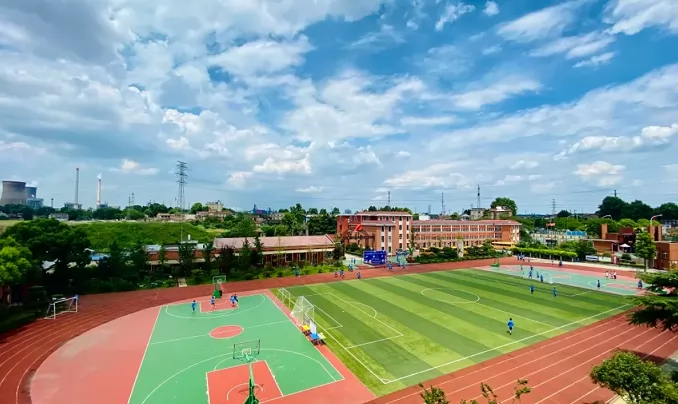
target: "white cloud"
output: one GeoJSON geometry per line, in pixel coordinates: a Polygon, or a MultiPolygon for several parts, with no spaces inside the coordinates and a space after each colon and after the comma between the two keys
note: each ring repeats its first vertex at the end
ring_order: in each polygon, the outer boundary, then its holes
{"type": "Polygon", "coordinates": [[[457,122],[456,117],[452,116],[439,116],[435,117],[405,117],[400,120],[400,123],[404,126],[441,126],[453,124],[457,122]]]}
{"type": "Polygon", "coordinates": [[[482,52],[485,55],[489,55],[497,53],[501,51],[502,49],[500,45],[494,45],[483,49],[482,52]]]}
{"type": "Polygon", "coordinates": [[[236,172],[230,174],[226,182],[228,186],[229,185],[236,188],[241,188],[245,186],[252,177],[254,175],[250,172],[240,171],[236,172]]]}
{"type": "Polygon", "coordinates": [[[426,56],[416,62],[423,72],[428,75],[435,75],[443,77],[452,77],[468,71],[472,67],[473,63],[461,49],[452,45],[444,45],[439,47],[430,48],[427,52],[426,56]]]}
{"type": "Polygon", "coordinates": [[[612,25],[610,31],[614,33],[622,33],[628,35],[634,35],[645,29],[653,27],[659,27],[667,30],[672,33],[678,33],[678,3],[674,0],[611,0],[606,7],[606,14],[605,22],[612,25]]]}
{"type": "Polygon", "coordinates": [[[493,16],[498,15],[500,11],[498,5],[495,1],[487,1],[485,4],[485,9],[484,7],[483,13],[488,16],[493,16]]]}
{"type": "Polygon", "coordinates": [[[442,14],[436,23],[435,26],[436,31],[442,31],[445,25],[453,22],[459,19],[464,15],[469,13],[475,10],[475,6],[466,4],[462,2],[455,4],[448,4],[443,11],[442,14]]]}
{"type": "Polygon", "coordinates": [[[574,174],[586,181],[592,181],[596,183],[600,186],[609,186],[617,184],[624,178],[621,175],[626,167],[622,165],[613,164],[605,161],[597,161],[589,164],[578,164],[574,174]]]}
{"type": "Polygon", "coordinates": [[[562,185],[562,182],[558,181],[550,181],[548,182],[531,184],[530,189],[531,192],[537,194],[547,194],[554,190],[557,187],[562,185]]]}
{"type": "Polygon", "coordinates": [[[475,110],[481,109],[485,105],[497,104],[513,96],[530,92],[534,92],[541,89],[541,85],[538,81],[528,78],[515,76],[513,77],[506,77],[487,86],[487,87],[475,90],[471,90],[461,94],[455,95],[452,98],[457,107],[464,109],[475,110]]]}
{"type": "Polygon", "coordinates": [[[398,175],[391,177],[384,181],[385,185],[396,188],[427,188],[431,187],[452,188],[466,188],[470,186],[471,182],[466,176],[452,170],[459,167],[459,163],[436,163],[424,169],[414,170],[410,170],[398,175]]]}
{"type": "Polygon", "coordinates": [[[560,35],[566,29],[576,20],[576,15],[580,7],[585,4],[586,0],[574,0],[549,7],[527,14],[517,19],[499,26],[497,32],[501,36],[508,40],[520,42],[530,42],[560,35]]]}
{"type": "Polygon", "coordinates": [[[615,52],[607,52],[602,54],[593,56],[589,59],[578,62],[573,67],[577,68],[586,67],[595,67],[609,63],[615,56],[615,52]]]}
{"type": "Polygon", "coordinates": [[[144,176],[149,175],[153,175],[157,174],[159,170],[156,168],[148,167],[144,167],[140,164],[138,162],[127,159],[124,159],[121,163],[120,167],[110,169],[111,171],[118,172],[125,174],[143,175],[144,176]]]}
{"type": "Polygon", "coordinates": [[[377,32],[372,32],[364,35],[352,43],[347,47],[350,49],[375,49],[394,44],[406,42],[404,36],[392,26],[384,23],[377,32]]]}
{"type": "Polygon", "coordinates": [[[520,183],[528,181],[535,181],[541,179],[542,177],[541,175],[534,174],[530,175],[507,175],[502,179],[496,181],[494,185],[497,186],[511,185],[513,184],[520,183]]]}
{"type": "Polygon", "coordinates": [[[530,169],[538,167],[540,165],[539,162],[535,161],[523,160],[522,159],[517,161],[512,165],[509,167],[514,170],[519,169],[530,169]]]}
{"type": "Polygon", "coordinates": [[[302,36],[293,41],[277,42],[270,40],[260,40],[246,43],[238,47],[231,48],[221,54],[210,57],[208,63],[220,67],[233,74],[243,76],[255,75],[265,73],[276,73],[303,63],[303,55],[314,49],[306,37],[302,36]]]}
{"type": "Polygon", "coordinates": [[[396,154],[397,157],[403,158],[410,157],[411,155],[411,153],[407,151],[398,151],[396,154]]]}
{"type": "Polygon", "coordinates": [[[310,162],[310,156],[307,155],[300,159],[292,160],[278,159],[273,157],[269,157],[261,164],[254,166],[252,171],[257,173],[280,174],[293,173],[306,174],[310,174],[312,170],[310,162]]]}
{"type": "Polygon", "coordinates": [[[673,124],[669,126],[650,126],[642,128],[640,135],[623,137],[625,136],[587,136],[578,141],[566,150],[556,155],[556,159],[580,152],[594,151],[607,152],[627,152],[644,148],[669,144],[674,136],[678,134],[678,124],[673,124]]]}
{"type": "Polygon", "coordinates": [[[303,193],[319,193],[323,191],[323,187],[309,186],[310,187],[302,188],[298,188],[297,187],[296,192],[303,193]]]}
{"type": "Polygon", "coordinates": [[[586,57],[600,52],[614,42],[614,36],[601,32],[593,32],[577,36],[559,38],[531,52],[531,56],[540,57],[551,56],[557,54],[564,54],[567,59],[573,59],[586,57]]]}

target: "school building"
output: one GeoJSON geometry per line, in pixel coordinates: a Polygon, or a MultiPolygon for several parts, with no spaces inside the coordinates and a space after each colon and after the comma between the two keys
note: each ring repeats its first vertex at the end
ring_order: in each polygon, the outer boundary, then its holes
{"type": "Polygon", "coordinates": [[[372,211],[341,215],[337,216],[337,233],[344,244],[355,243],[366,249],[387,251],[389,255],[395,255],[398,250],[408,250],[414,237],[414,248],[419,249],[431,247],[456,247],[459,239],[463,240],[464,247],[480,245],[486,240],[503,243],[510,246],[520,243],[520,223],[512,220],[486,220],[470,221],[448,220],[412,220],[412,215],[407,212],[372,211]]]}
{"type": "MultiPolygon", "coordinates": [[[[635,254],[635,250],[636,234],[633,228],[620,228],[618,232],[608,232],[608,224],[601,224],[600,238],[587,240],[592,242],[595,249],[600,253],[609,253],[613,255],[619,255],[625,253],[635,254]]],[[[675,242],[663,239],[662,225],[657,226],[648,226],[648,231],[655,242],[657,252],[654,260],[647,265],[653,268],[667,270],[672,269],[678,269],[678,242],[675,242]]]]}

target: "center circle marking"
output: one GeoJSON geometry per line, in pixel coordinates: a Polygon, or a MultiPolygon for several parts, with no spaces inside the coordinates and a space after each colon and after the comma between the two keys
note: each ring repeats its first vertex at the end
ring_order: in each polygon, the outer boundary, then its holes
{"type": "MultiPolygon", "coordinates": [[[[421,290],[420,294],[431,299],[452,304],[467,304],[476,303],[480,301],[480,297],[474,293],[456,289],[444,287],[440,287],[438,288],[428,288],[421,290]],[[440,291],[447,290],[451,290],[474,296],[475,300],[466,299],[458,297],[458,298],[463,300],[455,300],[447,298],[440,298],[431,296],[430,291],[437,291],[440,290],[440,291]],[[427,291],[429,291],[429,295],[426,294],[427,291]]],[[[457,296],[455,296],[448,296],[453,298],[457,296]]]]}
{"type": "Polygon", "coordinates": [[[224,339],[231,338],[235,337],[239,335],[244,331],[243,327],[235,325],[228,325],[224,326],[220,326],[210,331],[209,335],[213,338],[218,339],[224,339]]]}

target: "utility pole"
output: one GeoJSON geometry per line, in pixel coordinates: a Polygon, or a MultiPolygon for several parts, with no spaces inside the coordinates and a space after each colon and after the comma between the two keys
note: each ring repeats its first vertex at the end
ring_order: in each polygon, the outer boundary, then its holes
{"type": "Polygon", "coordinates": [[[617,195],[617,191],[615,188],[614,192],[614,196],[616,199],[617,195]]]}
{"type": "Polygon", "coordinates": [[[477,186],[477,207],[480,208],[481,206],[480,188],[479,183],[477,186]]]}
{"type": "Polygon", "coordinates": [[[187,164],[179,160],[176,165],[176,172],[178,188],[177,206],[182,212],[185,211],[185,186],[187,183],[187,164]]]}
{"type": "Polygon", "coordinates": [[[441,216],[444,216],[445,214],[444,194],[444,193],[441,192],[441,216]]]}

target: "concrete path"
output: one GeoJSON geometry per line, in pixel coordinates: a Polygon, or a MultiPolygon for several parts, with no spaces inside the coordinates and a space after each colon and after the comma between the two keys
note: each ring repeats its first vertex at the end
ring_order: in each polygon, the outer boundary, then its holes
{"type": "MultiPolygon", "coordinates": [[[[565,262],[564,260],[564,264],[567,263],[568,266],[576,266],[606,269],[610,271],[615,271],[622,272],[620,271],[629,272],[636,272],[639,268],[626,267],[610,264],[603,264],[586,262],[565,262]]],[[[552,260],[536,258],[531,258],[531,262],[549,263],[550,264],[552,260]]],[[[661,271],[654,269],[648,269],[645,271],[656,273],[661,271]]]]}

